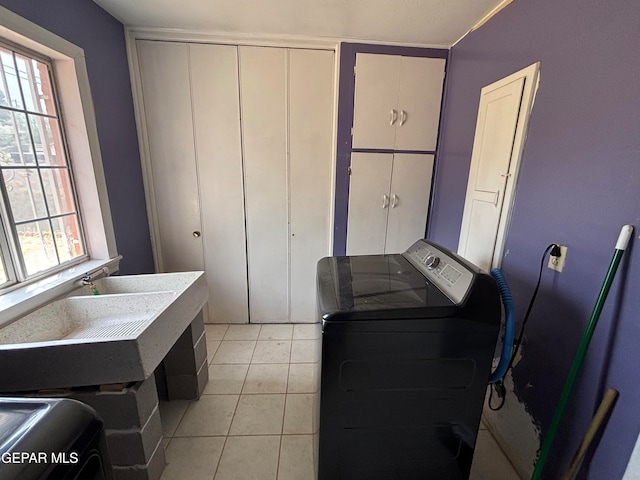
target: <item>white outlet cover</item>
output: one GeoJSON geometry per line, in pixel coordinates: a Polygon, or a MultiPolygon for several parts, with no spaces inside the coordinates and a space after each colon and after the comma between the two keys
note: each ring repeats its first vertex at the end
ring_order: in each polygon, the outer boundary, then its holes
{"type": "Polygon", "coordinates": [[[562,272],[565,265],[567,252],[568,251],[568,247],[564,245],[559,245],[561,252],[561,257],[556,257],[550,256],[548,264],[548,268],[555,270],[559,272],[562,272]]]}

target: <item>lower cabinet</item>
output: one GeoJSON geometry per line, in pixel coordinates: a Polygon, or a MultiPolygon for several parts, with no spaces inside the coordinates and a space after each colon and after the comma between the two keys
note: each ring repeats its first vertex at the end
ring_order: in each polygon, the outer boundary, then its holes
{"type": "Polygon", "coordinates": [[[380,153],[358,153],[351,154],[351,161],[346,254],[353,255],[388,254],[403,252],[418,239],[424,237],[429,205],[434,156],[430,154],[380,153]]]}

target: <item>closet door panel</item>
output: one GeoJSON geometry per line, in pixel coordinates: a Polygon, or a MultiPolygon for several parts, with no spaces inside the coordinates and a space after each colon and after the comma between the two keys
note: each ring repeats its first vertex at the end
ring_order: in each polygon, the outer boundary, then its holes
{"type": "Polygon", "coordinates": [[[317,322],[316,289],[316,264],[319,259],[330,254],[332,155],[334,86],[334,52],[313,50],[291,49],[289,53],[289,149],[290,153],[289,168],[290,198],[290,252],[291,304],[290,317],[292,322],[317,322]]]}
{"type": "Polygon", "coordinates": [[[247,243],[250,321],[256,323],[269,323],[286,321],[288,317],[288,233],[287,138],[286,49],[255,47],[239,47],[241,104],[244,160],[247,243]]]}
{"type": "Polygon", "coordinates": [[[190,57],[193,118],[195,129],[197,166],[199,178],[204,255],[209,293],[209,321],[215,323],[248,323],[248,309],[244,204],[240,120],[237,51],[237,46],[194,44],[189,46],[190,57]]]}
{"type": "Polygon", "coordinates": [[[193,237],[193,231],[200,231],[200,207],[198,193],[190,92],[188,49],[186,44],[152,41],[136,41],[141,75],[149,153],[151,157],[153,198],[158,236],[156,244],[161,265],[156,266],[162,271],[203,270],[202,238],[193,237]]]}
{"type": "Polygon", "coordinates": [[[361,255],[380,254],[384,253],[386,233],[390,199],[389,195],[393,158],[393,154],[367,153],[352,153],[348,213],[347,240],[346,255],[361,255]]]}
{"type": "Polygon", "coordinates": [[[393,149],[395,144],[396,126],[398,122],[398,92],[400,65],[400,57],[391,55],[369,54],[357,53],[356,58],[356,68],[353,135],[352,148],[370,148],[393,149]]]}
{"type": "Polygon", "coordinates": [[[397,124],[395,149],[400,150],[412,150],[435,151],[438,132],[444,75],[445,59],[410,57],[401,57],[399,97],[398,104],[400,118],[397,124]]]}
{"type": "Polygon", "coordinates": [[[429,205],[434,156],[432,155],[406,154],[394,154],[390,195],[390,205],[388,218],[386,243],[384,253],[387,254],[402,253],[417,240],[424,237],[429,205]]]}

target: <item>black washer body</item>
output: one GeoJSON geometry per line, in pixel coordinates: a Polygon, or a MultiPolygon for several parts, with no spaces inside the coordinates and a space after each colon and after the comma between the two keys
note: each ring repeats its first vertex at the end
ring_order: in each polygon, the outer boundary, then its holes
{"type": "Polygon", "coordinates": [[[0,399],[0,480],[113,480],[113,473],[110,462],[102,421],[96,415],[95,411],[83,403],[69,399],[54,399],[13,397],[0,399]]]}
{"type": "Polygon", "coordinates": [[[386,255],[322,258],[318,264],[318,303],[322,324],[322,359],[318,480],[450,480],[467,479],[469,475],[485,394],[500,325],[501,311],[498,287],[493,278],[441,247],[429,242],[430,248],[445,252],[472,273],[472,280],[464,298],[453,302],[402,255],[386,255]]]}

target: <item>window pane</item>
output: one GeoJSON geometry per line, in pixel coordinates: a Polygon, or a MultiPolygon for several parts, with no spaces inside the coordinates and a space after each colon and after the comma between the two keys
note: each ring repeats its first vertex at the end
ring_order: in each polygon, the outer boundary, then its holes
{"type": "Polygon", "coordinates": [[[49,209],[49,215],[53,216],[68,213],[75,213],[75,207],[71,184],[68,171],[62,168],[41,169],[42,178],[45,191],[47,204],[49,209]]]}
{"type": "Polygon", "coordinates": [[[58,260],[56,254],[50,225],[48,220],[19,225],[16,227],[20,246],[28,275],[32,275],[58,265],[58,260]]]}
{"type": "Polygon", "coordinates": [[[50,79],[47,66],[41,62],[34,59],[30,59],[19,54],[16,54],[16,62],[18,69],[25,105],[25,109],[29,111],[55,115],[55,111],[51,91],[50,79]]]}
{"type": "Polygon", "coordinates": [[[59,257],[61,262],[65,262],[84,254],[80,234],[80,229],[78,223],[77,215],[71,215],[52,219],[55,236],[55,239],[59,257]]]}
{"type": "Polygon", "coordinates": [[[37,160],[39,165],[56,165],[65,166],[65,157],[57,119],[33,115],[28,115],[37,155],[37,160]]]}
{"type": "Polygon", "coordinates": [[[2,169],[3,176],[9,199],[11,208],[15,222],[21,222],[46,217],[47,213],[45,205],[44,197],[37,169],[2,169]]]}
{"type": "Polygon", "coordinates": [[[3,165],[35,165],[35,160],[25,114],[4,110],[0,110],[0,163],[3,165]]]}
{"type": "Polygon", "coordinates": [[[0,64],[1,68],[0,73],[0,83],[2,83],[2,92],[6,97],[4,101],[10,107],[22,109],[23,107],[18,80],[16,73],[15,66],[12,53],[4,48],[0,48],[0,64]]]}

